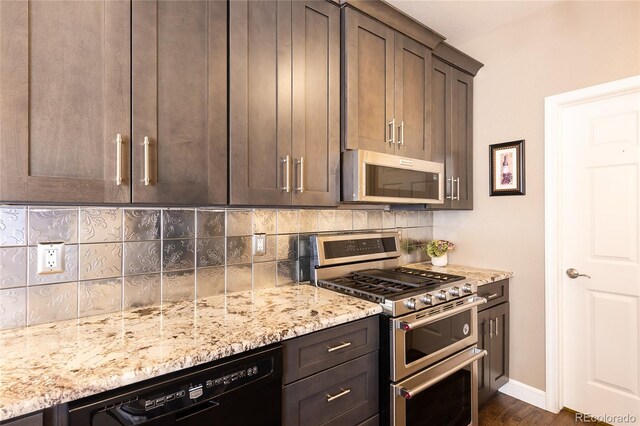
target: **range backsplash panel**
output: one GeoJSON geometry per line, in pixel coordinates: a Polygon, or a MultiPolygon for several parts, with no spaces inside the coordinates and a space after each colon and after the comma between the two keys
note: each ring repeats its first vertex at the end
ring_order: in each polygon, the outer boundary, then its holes
{"type": "Polygon", "coordinates": [[[311,251],[308,237],[314,233],[343,231],[396,230],[401,233],[406,262],[428,260],[421,247],[432,238],[432,212],[419,211],[311,209],[113,208],[0,206],[0,329],[20,327],[202,297],[308,281],[311,251]],[[37,243],[54,241],[65,242],[65,273],[37,276],[37,243]],[[253,256],[253,233],[266,233],[266,255],[253,256]]]}

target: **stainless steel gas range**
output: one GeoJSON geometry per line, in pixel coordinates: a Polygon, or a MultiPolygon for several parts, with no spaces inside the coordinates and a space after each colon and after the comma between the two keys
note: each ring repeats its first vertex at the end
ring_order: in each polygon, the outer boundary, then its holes
{"type": "Polygon", "coordinates": [[[478,297],[476,284],[464,277],[405,267],[400,264],[400,244],[397,232],[358,234],[322,235],[312,237],[313,258],[311,268],[312,280],[317,286],[380,303],[383,309],[380,334],[382,345],[380,372],[381,413],[382,423],[397,426],[445,425],[450,426],[477,425],[477,361],[488,353],[478,347],[477,306],[486,303],[486,299],[478,297]]]}

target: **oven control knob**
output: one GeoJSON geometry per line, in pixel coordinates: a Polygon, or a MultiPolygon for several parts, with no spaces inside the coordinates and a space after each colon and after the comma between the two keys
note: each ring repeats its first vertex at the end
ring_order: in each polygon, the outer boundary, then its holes
{"type": "Polygon", "coordinates": [[[462,288],[463,293],[470,294],[472,293],[473,289],[471,285],[472,284],[465,284],[462,288]]]}
{"type": "Polygon", "coordinates": [[[441,291],[435,294],[437,298],[438,299],[444,301],[448,300],[447,299],[447,295],[446,291],[442,290],[441,291]]]}
{"type": "Polygon", "coordinates": [[[457,297],[461,296],[461,292],[459,288],[460,287],[451,287],[453,288],[449,289],[449,294],[452,296],[457,297]]]}
{"type": "Polygon", "coordinates": [[[404,304],[407,309],[414,310],[416,309],[416,301],[414,298],[410,298],[404,302],[404,304]]]}
{"type": "Polygon", "coordinates": [[[432,295],[423,295],[420,300],[426,305],[431,305],[435,303],[434,299],[432,295]]]}

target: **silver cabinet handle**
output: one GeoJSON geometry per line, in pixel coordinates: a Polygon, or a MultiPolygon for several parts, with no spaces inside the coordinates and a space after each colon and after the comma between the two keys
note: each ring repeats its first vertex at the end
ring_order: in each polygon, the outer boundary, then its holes
{"type": "Polygon", "coordinates": [[[493,319],[489,319],[489,337],[493,337],[494,335],[493,329],[494,325],[494,321],[493,319]]]}
{"type": "Polygon", "coordinates": [[[494,298],[498,297],[498,294],[496,293],[492,293],[494,294],[491,294],[487,296],[486,295],[487,300],[490,300],[494,298]]]}
{"type": "Polygon", "coordinates": [[[300,185],[295,189],[300,193],[304,193],[304,157],[301,157],[300,160],[297,160],[296,163],[299,167],[300,175],[299,181],[300,185]]]}
{"type": "Polygon", "coordinates": [[[453,184],[454,180],[453,178],[448,178],[446,179],[447,183],[450,182],[451,182],[451,190],[450,195],[448,195],[447,194],[446,199],[454,200],[455,199],[454,196],[453,184]]]}
{"type": "Polygon", "coordinates": [[[457,186],[456,192],[456,196],[455,200],[460,200],[460,177],[457,177],[456,180],[456,188],[457,186]]]}
{"type": "Polygon", "coordinates": [[[284,165],[285,171],[284,186],[280,189],[288,193],[290,192],[290,156],[288,155],[287,154],[285,158],[280,161],[284,165]]]}
{"type": "Polygon", "coordinates": [[[352,343],[350,342],[341,342],[340,344],[332,347],[327,347],[327,352],[331,352],[351,346],[352,343]]]}
{"type": "Polygon", "coordinates": [[[340,388],[340,392],[338,394],[334,395],[326,394],[327,398],[327,402],[330,402],[348,394],[351,392],[351,389],[348,389],[340,388]]]}
{"type": "Polygon", "coordinates": [[[495,319],[495,336],[498,336],[499,334],[499,320],[497,316],[495,319]]]}
{"type": "Polygon", "coordinates": [[[148,136],[145,136],[143,146],[144,144],[144,185],[148,187],[151,183],[150,174],[150,141],[148,136]]]}
{"type": "Polygon", "coordinates": [[[116,185],[122,185],[122,146],[123,140],[121,134],[117,134],[115,142],[116,144],[116,185]]]}
{"type": "Polygon", "coordinates": [[[402,120],[399,127],[398,125],[398,131],[399,137],[398,144],[403,146],[404,144],[404,123],[402,120]]]}
{"type": "Polygon", "coordinates": [[[393,145],[394,143],[395,145],[395,119],[392,119],[388,124],[389,137],[388,142],[389,143],[393,145]]]}
{"type": "Polygon", "coordinates": [[[566,274],[569,278],[574,279],[578,278],[579,277],[585,277],[589,279],[591,279],[590,275],[586,274],[581,274],[577,269],[573,268],[570,268],[566,270],[566,274]]]}

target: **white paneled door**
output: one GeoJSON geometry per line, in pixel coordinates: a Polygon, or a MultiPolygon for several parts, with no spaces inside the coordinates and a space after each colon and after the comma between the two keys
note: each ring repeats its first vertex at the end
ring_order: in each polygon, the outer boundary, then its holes
{"type": "Polygon", "coordinates": [[[640,93],[637,89],[609,96],[603,96],[564,107],[560,116],[562,145],[560,163],[561,216],[560,221],[562,285],[563,386],[562,397],[564,406],[578,412],[592,414],[611,424],[634,424],[640,424],[640,207],[640,93]]]}

